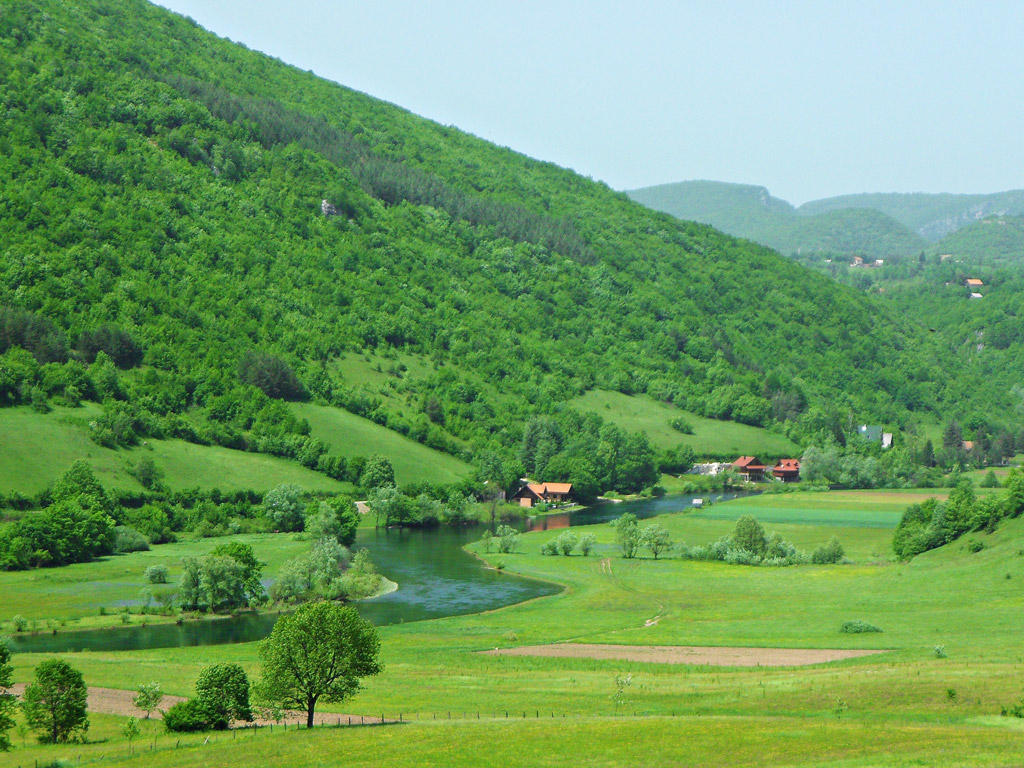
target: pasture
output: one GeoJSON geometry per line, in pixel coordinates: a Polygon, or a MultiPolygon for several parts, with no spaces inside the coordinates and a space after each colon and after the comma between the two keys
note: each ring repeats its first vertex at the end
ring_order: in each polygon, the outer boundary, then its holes
{"type": "Polygon", "coordinates": [[[95,404],[88,403],[79,408],[55,408],[52,413],[39,414],[26,407],[0,408],[0,489],[31,495],[43,490],[62,475],[77,458],[89,461],[102,485],[140,491],[142,487],[129,470],[144,456],[150,456],[164,475],[163,482],[173,490],[197,487],[206,490],[217,488],[225,491],[246,490],[266,491],[282,483],[295,483],[310,491],[340,492],[352,489],[349,484],[339,482],[294,462],[268,455],[244,452],[216,446],[204,446],[179,440],[149,440],[130,449],[110,449],[94,443],[88,436],[88,422],[100,412],[95,404]]]}
{"type": "Polygon", "coordinates": [[[329,452],[349,458],[357,456],[368,457],[375,454],[386,455],[394,468],[396,481],[399,485],[424,481],[441,484],[456,483],[471,474],[472,468],[466,462],[428,447],[366,419],[339,408],[308,403],[296,403],[291,406],[296,415],[309,421],[312,435],[329,446],[329,452]]]}
{"type": "Polygon", "coordinates": [[[656,449],[664,449],[683,444],[692,448],[699,457],[720,457],[732,460],[741,455],[758,455],[761,459],[798,456],[800,448],[789,439],[761,428],[738,423],[704,418],[657,401],[645,395],[631,396],[620,393],[601,390],[591,390],[573,400],[572,405],[580,410],[596,412],[604,419],[626,430],[644,432],[656,449]],[[670,420],[682,416],[693,428],[693,435],[680,432],[670,426],[670,420]]]}
{"type": "MultiPolygon", "coordinates": [[[[177,753],[162,735],[146,765],[228,765],[246,759],[282,765],[334,764],[334,754],[347,765],[481,764],[499,759],[516,765],[764,765],[1004,765],[1019,761],[1024,735],[1014,718],[998,718],[999,707],[1019,701],[1024,690],[1024,652],[1020,645],[1020,585],[1024,575],[1024,520],[1011,521],[992,534],[977,534],[987,546],[974,554],[961,541],[903,563],[892,562],[888,547],[891,531],[876,520],[906,501],[882,493],[758,496],[659,518],[677,540],[710,540],[730,531],[735,517],[758,508],[778,511],[779,521],[765,523],[807,550],[838,534],[853,562],[841,565],[762,568],[644,556],[628,561],[616,555],[614,529],[606,524],[583,529],[598,536],[598,550],[589,557],[540,556],[540,545],[556,534],[550,531],[525,534],[516,553],[483,555],[495,568],[564,584],[559,594],[487,613],[381,627],[384,672],[351,701],[323,709],[411,720],[409,724],[383,727],[216,735],[203,747],[199,738],[183,738],[177,753]],[[486,655],[479,651],[563,642],[661,646],[673,645],[883,650],[881,654],[803,667],[717,667],[600,659],[486,655]],[[876,624],[882,633],[842,634],[840,624],[853,618],[876,624]],[[623,703],[615,704],[615,676],[633,675],[623,703]]],[[[198,672],[209,663],[234,660],[258,676],[256,645],[247,644],[66,655],[91,685],[126,688],[157,679],[168,693],[190,695],[198,672]]],[[[16,759],[105,755],[100,766],[128,761],[125,742],[114,734],[104,746],[27,747],[16,759]]],[[[41,655],[15,655],[16,679],[25,682],[41,655]]]]}

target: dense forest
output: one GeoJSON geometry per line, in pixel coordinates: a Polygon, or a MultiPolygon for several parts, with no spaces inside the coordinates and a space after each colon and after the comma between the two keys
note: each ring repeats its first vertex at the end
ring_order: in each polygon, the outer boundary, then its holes
{"type": "Polygon", "coordinates": [[[607,186],[429,121],[210,35],[190,21],[138,0],[93,0],[71,4],[54,1],[5,3],[0,12],[0,254],[0,405],[28,404],[40,411],[89,399],[104,404],[93,438],[104,445],[127,445],[145,436],[172,437],[282,455],[347,478],[285,403],[304,398],[351,410],[434,447],[491,466],[493,456],[538,467],[537,450],[526,451],[528,424],[542,435],[543,468],[554,460],[583,485],[632,490],[656,477],[651,449],[643,440],[571,411],[569,400],[592,388],[645,394],[704,416],[769,427],[797,437],[838,431],[855,420],[904,425],[957,412],[998,412],[1014,402],[1005,381],[966,381],[964,363],[947,345],[885,304],[755,244],[645,208],[607,186]],[[339,355],[365,350],[427,360],[429,373],[405,385],[406,408],[362,396],[338,369],[339,355]]]}

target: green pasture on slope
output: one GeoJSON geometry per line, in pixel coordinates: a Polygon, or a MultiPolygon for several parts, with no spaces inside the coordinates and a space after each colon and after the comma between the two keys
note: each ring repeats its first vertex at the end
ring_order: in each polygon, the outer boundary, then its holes
{"type": "Polygon", "coordinates": [[[204,446],[179,440],[146,440],[131,449],[108,449],[91,441],[88,434],[88,421],[99,413],[98,405],[89,404],[75,409],[59,408],[48,414],[39,414],[26,407],[0,408],[0,491],[33,494],[43,490],[65,472],[78,459],[87,460],[104,486],[143,490],[129,471],[144,456],[150,457],[164,474],[163,482],[174,490],[196,487],[206,490],[217,488],[225,491],[244,490],[266,491],[281,483],[294,483],[310,491],[338,492],[351,490],[351,486],[308,469],[295,462],[267,455],[234,450],[217,446],[204,446]]]}
{"type": "Polygon", "coordinates": [[[339,408],[302,403],[292,405],[296,414],[310,422],[312,436],[328,444],[330,452],[348,458],[356,456],[368,457],[375,454],[384,455],[390,460],[395,470],[396,482],[400,484],[425,481],[439,484],[456,483],[469,475],[473,470],[466,462],[428,447],[366,419],[339,408]]]}
{"type": "Polygon", "coordinates": [[[738,423],[704,418],[657,401],[645,395],[630,396],[618,392],[591,390],[571,401],[574,407],[599,414],[602,418],[627,430],[645,433],[655,448],[663,449],[682,444],[690,446],[700,457],[709,456],[735,458],[741,455],[758,455],[761,459],[799,456],[800,448],[789,439],[761,428],[738,423]],[[670,426],[671,420],[680,417],[686,419],[694,429],[694,435],[683,434],[670,426]]]}

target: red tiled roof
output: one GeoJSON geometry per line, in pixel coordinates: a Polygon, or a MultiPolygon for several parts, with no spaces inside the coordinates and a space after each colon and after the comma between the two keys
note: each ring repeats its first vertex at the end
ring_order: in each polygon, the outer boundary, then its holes
{"type": "Polygon", "coordinates": [[[546,483],[545,485],[547,492],[561,494],[567,494],[571,491],[572,485],[571,483],[546,483]]]}

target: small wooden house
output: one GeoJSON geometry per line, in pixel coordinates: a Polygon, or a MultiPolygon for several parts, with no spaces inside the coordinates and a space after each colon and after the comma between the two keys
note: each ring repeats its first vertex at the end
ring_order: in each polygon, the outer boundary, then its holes
{"type": "Polygon", "coordinates": [[[781,459],[778,463],[772,470],[773,476],[783,482],[794,482],[799,480],[800,463],[798,459],[781,459]]]}
{"type": "Polygon", "coordinates": [[[759,482],[764,480],[764,475],[769,468],[753,456],[743,456],[733,462],[732,466],[741,477],[749,482],[759,482]]]}
{"type": "Polygon", "coordinates": [[[518,490],[509,497],[511,501],[516,502],[523,507],[529,508],[540,502],[551,503],[559,503],[569,500],[572,488],[572,483],[523,483],[518,490]]]}

